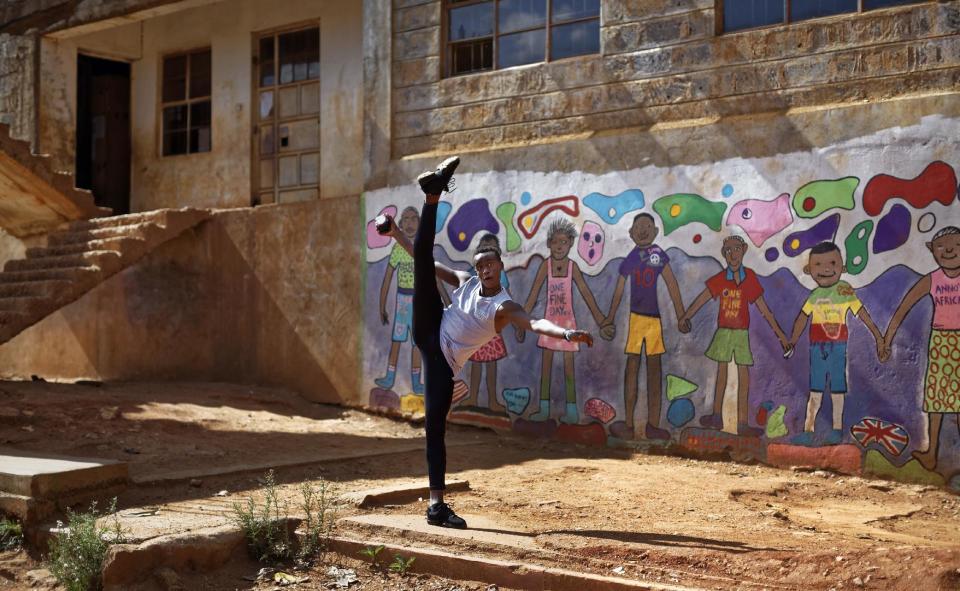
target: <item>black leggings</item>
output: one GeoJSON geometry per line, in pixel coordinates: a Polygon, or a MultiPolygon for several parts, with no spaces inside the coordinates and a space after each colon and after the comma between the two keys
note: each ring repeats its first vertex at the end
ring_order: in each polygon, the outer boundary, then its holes
{"type": "Polygon", "coordinates": [[[424,203],[418,230],[414,243],[413,341],[421,351],[425,382],[426,450],[430,489],[440,490],[445,488],[446,452],[444,440],[447,414],[451,405],[453,389],[453,373],[440,348],[440,327],[443,314],[443,304],[438,290],[433,252],[438,203],[424,203]]]}

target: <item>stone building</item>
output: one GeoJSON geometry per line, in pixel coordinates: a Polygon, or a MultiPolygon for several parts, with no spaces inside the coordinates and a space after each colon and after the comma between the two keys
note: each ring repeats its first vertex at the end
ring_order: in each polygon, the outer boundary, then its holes
{"type": "MultiPolygon", "coordinates": [[[[0,348],[0,366],[7,377],[130,379],[163,377],[261,381],[292,386],[313,399],[416,410],[420,403],[415,359],[393,303],[397,261],[366,225],[377,214],[419,204],[411,178],[451,152],[463,156],[454,195],[437,229],[438,256],[464,268],[484,232],[500,237],[512,295],[539,313],[547,296],[533,287],[554,221],[572,222],[578,237],[566,258],[583,272],[589,295],[550,275],[579,325],[597,332],[612,323],[615,336],[577,353],[505,335],[510,357],[476,363],[466,371],[471,392],[454,419],[585,442],[615,443],[667,437],[697,451],[727,451],[776,463],[828,449],[843,470],[897,473],[907,463],[946,482],[960,467],[956,422],[960,384],[932,368],[931,304],[936,294],[914,307],[891,342],[892,357],[885,361],[856,304],[825,320],[807,266],[812,245],[836,242],[845,265],[843,281],[884,333],[906,290],[939,268],[926,245],[942,228],[960,225],[956,204],[960,119],[960,1],[879,0],[754,2],[747,0],[402,0],[384,1],[149,0],[19,1],[4,5],[0,70],[0,121],[49,160],[37,165],[11,140],[20,167],[68,172],[93,193],[93,204],[63,206],[63,191],[51,191],[45,206],[5,212],[7,272],[45,271],[43,258],[56,257],[60,275],[10,276],[7,282],[44,281],[43,293],[62,293],[55,281],[73,282],[63,302],[7,321],[14,338],[0,348]],[[704,356],[715,334],[718,302],[696,315],[690,335],[679,331],[679,320],[710,278],[724,272],[724,240],[734,234],[748,246],[743,263],[758,275],[774,320],[788,336],[801,309],[845,351],[826,371],[815,359],[814,327],[784,356],[771,325],[747,302],[751,361],[704,356]],[[637,213],[649,213],[677,281],[682,309],[676,309],[659,270],[630,271],[631,227],[637,213]],[[665,347],[660,355],[651,335],[632,350],[633,290],[652,290],[659,305],[654,325],[665,347]],[[103,213],[132,211],[131,221],[73,224],[63,236],[44,239],[58,224],[103,213]],[[139,224],[161,227],[125,255],[121,233],[139,224]],[[102,237],[101,250],[41,250],[59,244],[85,245],[102,237]],[[210,212],[146,213],[185,206],[210,212]],[[623,305],[613,300],[618,282],[627,289],[623,305]],[[93,261],[99,275],[70,267],[93,261]]],[[[8,292],[23,298],[35,285],[8,292]]]]}

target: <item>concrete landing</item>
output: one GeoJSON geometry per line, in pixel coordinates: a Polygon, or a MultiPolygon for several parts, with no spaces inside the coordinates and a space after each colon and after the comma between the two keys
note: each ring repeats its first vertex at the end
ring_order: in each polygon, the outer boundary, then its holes
{"type": "MultiPolygon", "coordinates": [[[[391,504],[402,504],[415,501],[419,498],[429,498],[430,488],[422,482],[370,489],[346,493],[341,496],[341,500],[360,508],[366,508],[391,504]]],[[[446,492],[470,491],[469,482],[464,480],[446,481],[446,492]]]]}
{"type": "Polygon", "coordinates": [[[128,479],[128,467],[126,463],[112,460],[49,455],[17,450],[0,449],[0,504],[8,512],[13,513],[26,522],[41,519],[50,513],[56,504],[65,506],[93,498],[117,493],[126,486],[128,479]]]}
{"type": "Polygon", "coordinates": [[[469,529],[460,530],[427,525],[424,514],[410,515],[384,515],[372,514],[344,518],[339,521],[345,525],[360,526],[365,529],[392,529],[407,535],[411,533],[439,536],[529,550],[540,549],[535,540],[537,534],[518,531],[486,518],[465,514],[461,515],[467,522],[469,529]]]}

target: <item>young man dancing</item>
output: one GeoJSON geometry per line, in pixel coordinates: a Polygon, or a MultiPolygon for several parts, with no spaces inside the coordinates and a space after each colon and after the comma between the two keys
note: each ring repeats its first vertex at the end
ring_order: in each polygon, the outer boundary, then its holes
{"type": "Polygon", "coordinates": [[[463,529],[467,525],[444,501],[446,463],[445,420],[451,405],[454,382],[471,356],[510,323],[520,329],[593,346],[593,337],[585,331],[565,329],[545,319],[533,319],[503,288],[499,280],[503,266],[499,249],[488,245],[477,248],[474,258],[475,277],[464,271],[455,271],[435,261],[433,253],[437,211],[441,192],[449,192],[453,173],[459,163],[458,156],[443,161],[436,171],[421,174],[417,180],[426,197],[421,213],[421,222],[412,246],[389,216],[377,222],[379,232],[390,235],[414,256],[413,340],[421,352],[425,379],[426,451],[430,490],[430,504],[426,512],[427,523],[433,525],[463,529]],[[437,277],[455,287],[450,306],[444,309],[436,282],[437,277]]]}

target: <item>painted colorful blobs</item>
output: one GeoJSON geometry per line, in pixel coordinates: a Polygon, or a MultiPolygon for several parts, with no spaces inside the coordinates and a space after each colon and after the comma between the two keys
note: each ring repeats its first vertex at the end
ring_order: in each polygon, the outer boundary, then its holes
{"type": "Polygon", "coordinates": [[[579,205],[579,199],[575,196],[565,196],[545,200],[535,206],[521,213],[518,220],[518,226],[522,234],[528,239],[532,238],[538,231],[546,217],[552,212],[557,210],[561,211],[574,218],[578,217],[580,212],[579,205]]]}
{"type": "Polygon", "coordinates": [[[602,227],[593,222],[587,221],[582,227],[578,244],[578,253],[587,265],[592,266],[598,263],[601,259],[603,255],[605,243],[605,236],[602,227]]]}
{"type": "Polygon", "coordinates": [[[789,226],[793,222],[793,217],[790,207],[790,196],[787,192],[770,201],[755,199],[747,199],[734,204],[727,216],[726,225],[739,227],[743,230],[754,245],[759,247],[768,239],[789,226]]]}
{"type": "Polygon", "coordinates": [[[583,198],[583,204],[592,210],[607,223],[612,225],[617,223],[626,214],[643,208],[645,203],[643,191],[632,189],[622,192],[615,196],[610,196],[600,193],[591,193],[583,198]]]}
{"type": "Polygon", "coordinates": [[[513,224],[514,217],[517,209],[516,204],[512,202],[505,202],[496,207],[496,215],[506,229],[506,248],[509,253],[518,250],[521,245],[521,239],[513,224]]]}
{"type": "Polygon", "coordinates": [[[844,244],[846,255],[846,262],[847,272],[852,275],[856,275],[860,273],[866,268],[869,258],[869,239],[874,227],[874,222],[871,220],[865,220],[855,226],[846,239],[844,244]]]}
{"type": "Polygon", "coordinates": [[[900,203],[894,205],[888,213],[880,219],[877,224],[873,244],[873,252],[877,254],[894,250],[906,243],[910,233],[912,219],[909,210],[900,203]]]}
{"type": "Polygon", "coordinates": [[[783,243],[783,253],[790,257],[795,257],[810,248],[821,242],[828,241],[833,241],[840,224],[840,214],[834,214],[808,229],[792,233],[787,236],[783,243]]]}
{"type": "Polygon", "coordinates": [[[435,233],[439,233],[442,229],[452,209],[451,203],[446,201],[442,201],[438,203],[435,233]]]}
{"type": "Polygon", "coordinates": [[[474,199],[463,204],[450,219],[447,228],[447,236],[452,246],[460,252],[466,251],[469,247],[474,236],[481,231],[496,233],[499,228],[498,222],[490,213],[487,200],[483,199],[474,199]]]}
{"type": "Polygon", "coordinates": [[[664,196],[654,202],[653,207],[662,220],[665,236],[690,223],[701,223],[715,231],[721,231],[723,215],[727,207],[727,203],[713,202],[708,200],[699,195],[682,193],[664,196]]]}
{"type": "Polygon", "coordinates": [[[800,218],[815,218],[829,210],[837,208],[848,210],[853,210],[855,206],[854,193],[860,182],[858,177],[845,177],[840,179],[830,180],[819,180],[806,184],[796,191],[793,198],[793,208],[800,218]]]}
{"type": "Polygon", "coordinates": [[[887,201],[896,198],[901,198],[914,208],[922,209],[934,202],[950,205],[957,193],[957,177],[952,167],[942,161],[935,161],[928,165],[917,177],[908,180],[884,174],[875,175],[866,185],[863,196],[863,208],[868,215],[875,216],[881,213],[887,201]]]}

